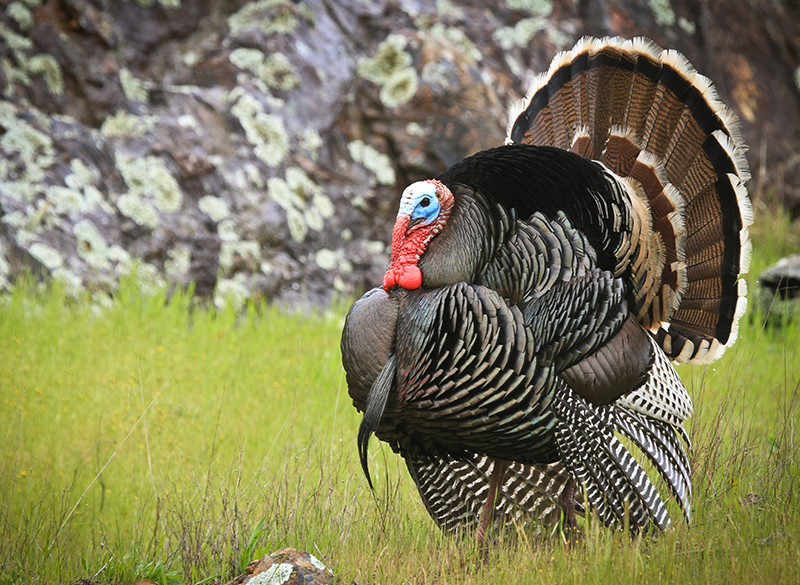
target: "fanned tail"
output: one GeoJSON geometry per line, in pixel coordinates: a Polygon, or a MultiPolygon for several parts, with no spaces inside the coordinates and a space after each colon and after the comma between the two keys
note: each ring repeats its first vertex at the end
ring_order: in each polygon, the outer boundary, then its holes
{"type": "Polygon", "coordinates": [[[652,332],[667,355],[676,362],[709,363],[736,340],[738,321],[746,307],[746,285],[739,277],[748,270],[750,254],[748,227],[752,222],[752,209],[744,186],[750,175],[735,115],[720,102],[711,81],[696,72],[684,57],[674,51],[662,51],[648,39],[584,38],[570,51],[556,55],[547,73],[536,77],[527,96],[511,109],[506,142],[555,146],[600,161],[629,194],[634,220],[632,236],[617,248],[618,274],[627,274],[635,295],[632,310],[644,327],[652,332]]]}

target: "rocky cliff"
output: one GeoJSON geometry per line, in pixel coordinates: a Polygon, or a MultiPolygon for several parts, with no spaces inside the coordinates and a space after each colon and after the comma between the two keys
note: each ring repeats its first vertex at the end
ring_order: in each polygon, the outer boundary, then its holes
{"type": "Polygon", "coordinates": [[[800,205],[800,192],[794,180],[800,123],[797,10],[778,1],[726,2],[719,0],[437,0],[306,0],[0,0],[0,287],[8,289],[23,270],[62,281],[72,291],[90,290],[101,303],[123,275],[137,273],[143,287],[194,282],[198,294],[239,305],[247,296],[263,296],[293,305],[306,302],[324,306],[336,295],[349,296],[380,282],[389,257],[387,246],[397,202],[404,184],[435,175],[472,152],[502,143],[507,106],[524,94],[532,74],[546,69],[552,56],[584,35],[648,36],[660,45],[678,49],[715,82],[723,100],[739,114],[754,173],[753,185],[772,183],[789,206],[800,205]]]}

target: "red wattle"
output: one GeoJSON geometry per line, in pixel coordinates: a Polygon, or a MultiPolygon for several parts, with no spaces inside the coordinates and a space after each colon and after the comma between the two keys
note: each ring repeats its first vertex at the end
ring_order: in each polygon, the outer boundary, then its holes
{"type": "Polygon", "coordinates": [[[410,217],[406,215],[398,215],[393,231],[391,261],[383,280],[383,287],[388,292],[392,287],[397,286],[410,290],[422,287],[422,274],[420,269],[417,265],[421,256],[424,252],[427,244],[432,236],[432,230],[430,226],[414,226],[409,230],[410,217]]]}
{"type": "Polygon", "coordinates": [[[413,290],[421,287],[422,281],[422,275],[421,271],[417,265],[413,264],[414,265],[408,265],[401,267],[402,271],[397,279],[397,283],[402,287],[409,290],[413,290]]]}
{"type": "Polygon", "coordinates": [[[385,274],[383,280],[383,289],[387,292],[393,287],[397,285],[397,281],[394,274],[393,268],[390,265],[390,267],[385,274]]]}

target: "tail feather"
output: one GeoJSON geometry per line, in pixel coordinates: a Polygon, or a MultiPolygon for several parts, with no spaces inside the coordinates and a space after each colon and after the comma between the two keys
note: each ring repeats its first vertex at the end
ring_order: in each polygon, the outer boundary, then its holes
{"type": "Polygon", "coordinates": [[[673,429],[661,421],[648,420],[635,413],[619,409],[617,415],[616,425],[619,431],[634,442],[653,464],[667,484],[671,492],[682,508],[685,518],[690,522],[691,478],[688,461],[678,438],[673,429]]]}
{"type": "Polygon", "coordinates": [[[663,51],[645,39],[586,38],[554,59],[547,74],[536,78],[526,98],[512,108],[506,142],[557,146],[603,162],[628,192],[635,225],[625,227],[642,234],[638,248],[620,248],[619,271],[630,271],[637,317],[654,334],[671,359],[680,362],[709,363],[736,340],[737,323],[746,306],[746,289],[738,280],[749,267],[749,234],[752,212],[744,184],[750,176],[735,115],[721,103],[710,80],[696,72],[684,57],[675,51],[663,51]]]}
{"type": "Polygon", "coordinates": [[[641,466],[614,435],[613,407],[594,407],[580,398],[566,384],[562,384],[555,407],[559,420],[556,429],[556,439],[559,452],[565,465],[583,485],[590,505],[606,526],[623,525],[627,514],[632,530],[647,530],[651,523],[663,530],[669,526],[669,516],[665,505],[658,492],[641,466]]]}
{"type": "Polygon", "coordinates": [[[633,391],[618,399],[616,405],[657,420],[663,421],[678,428],[692,415],[693,409],[691,398],[678,374],[663,351],[662,352],[654,340],[650,340],[654,347],[654,362],[649,372],[646,383],[633,391]]]}

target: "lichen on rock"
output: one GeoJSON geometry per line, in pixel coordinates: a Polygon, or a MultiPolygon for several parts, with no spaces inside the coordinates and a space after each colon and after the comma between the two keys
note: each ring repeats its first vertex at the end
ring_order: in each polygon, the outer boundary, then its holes
{"type": "Polygon", "coordinates": [[[289,167],[286,171],[284,180],[278,177],[270,178],[267,183],[267,192],[270,198],[283,208],[287,215],[287,223],[291,237],[294,241],[301,243],[305,241],[309,228],[318,231],[323,231],[325,219],[332,217],[335,211],[332,203],[319,186],[301,169],[297,167],[289,167]]]}
{"type": "Polygon", "coordinates": [[[150,199],[157,208],[166,213],[175,213],[181,208],[183,196],[177,181],[165,166],[161,159],[155,156],[135,157],[117,154],[117,165],[131,194],[150,199]]]}
{"type": "Polygon", "coordinates": [[[143,81],[134,76],[130,70],[124,67],[120,71],[120,82],[123,92],[123,93],[128,100],[146,103],[149,101],[149,93],[143,81]]]}
{"type": "Polygon", "coordinates": [[[154,122],[153,117],[141,115],[139,116],[128,114],[125,110],[121,109],[114,114],[107,117],[103,122],[100,129],[101,134],[109,138],[118,137],[131,137],[140,136],[146,133],[152,129],[154,122]]]}
{"type": "Polygon", "coordinates": [[[239,96],[235,103],[231,108],[231,112],[239,121],[249,142],[254,146],[254,154],[270,167],[278,167],[289,152],[289,139],[282,117],[272,114],[267,114],[262,105],[251,93],[243,92],[239,96]]]}
{"type": "Polygon", "coordinates": [[[48,269],[48,270],[53,271],[63,266],[64,259],[61,253],[54,248],[45,244],[38,242],[34,242],[30,247],[28,251],[30,255],[48,269]]]}
{"type": "Polygon", "coordinates": [[[296,4],[287,0],[256,0],[246,4],[237,12],[228,17],[228,25],[232,33],[236,34],[244,31],[258,29],[266,35],[281,34],[289,34],[297,28],[302,20],[313,24],[315,19],[310,9],[305,4],[296,4]]]}
{"type": "Polygon", "coordinates": [[[246,302],[250,295],[249,287],[247,285],[247,277],[244,273],[239,273],[232,278],[219,278],[213,295],[214,303],[218,309],[223,309],[229,306],[235,310],[239,310],[246,302]]]}
{"type": "Polygon", "coordinates": [[[267,56],[260,50],[249,48],[236,48],[229,56],[230,60],[236,67],[249,71],[268,88],[288,91],[300,85],[300,77],[288,58],[283,53],[274,53],[267,56]]]}
{"type": "Polygon", "coordinates": [[[357,67],[358,75],[382,87],[379,96],[381,101],[386,107],[393,108],[406,104],[414,97],[418,88],[418,75],[413,66],[413,56],[405,50],[408,43],[408,38],[399,34],[390,34],[378,47],[374,56],[360,61],[357,67]]]}
{"type": "Polygon", "coordinates": [[[209,217],[213,221],[217,223],[229,217],[230,215],[230,210],[225,200],[219,197],[211,195],[208,195],[201,198],[198,202],[198,208],[209,217]]]}
{"type": "Polygon", "coordinates": [[[50,92],[55,95],[61,95],[64,90],[64,85],[61,67],[53,56],[48,54],[37,54],[30,58],[27,62],[26,66],[29,72],[34,75],[42,75],[50,92]]]}
{"type": "Polygon", "coordinates": [[[150,156],[139,158],[117,153],[117,165],[129,190],[118,198],[117,205],[120,211],[141,226],[153,229],[159,224],[159,211],[166,213],[175,213],[182,207],[183,195],[177,181],[158,157],[150,156]]]}
{"type": "Polygon", "coordinates": [[[386,185],[394,185],[396,181],[395,173],[389,156],[378,151],[373,147],[360,140],[356,140],[348,143],[348,149],[353,160],[373,173],[378,183],[386,185]]]}
{"type": "Polygon", "coordinates": [[[107,243],[95,226],[91,221],[85,219],[80,221],[73,226],[73,233],[77,241],[77,250],[78,256],[84,260],[90,268],[97,270],[109,268],[110,264],[106,254],[108,247],[107,243]]]}

